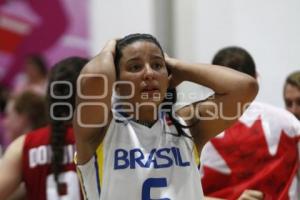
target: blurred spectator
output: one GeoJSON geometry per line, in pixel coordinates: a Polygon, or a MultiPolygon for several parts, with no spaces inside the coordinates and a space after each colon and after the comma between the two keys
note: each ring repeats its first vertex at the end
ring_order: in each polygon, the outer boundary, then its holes
{"type": "Polygon", "coordinates": [[[286,109],[292,113],[300,120],[300,71],[296,71],[296,72],[291,73],[287,78],[285,82],[284,89],[284,98],[286,109]]]}
{"type": "Polygon", "coordinates": [[[8,91],[5,87],[0,85],[0,158],[3,152],[3,146],[5,146],[7,142],[5,141],[3,125],[3,119],[4,111],[8,97],[9,96],[8,91]]]}
{"type": "MultiPolygon", "coordinates": [[[[257,102],[253,102],[239,120],[232,126],[216,137],[210,140],[204,147],[201,154],[201,169],[203,190],[206,196],[226,199],[231,200],[246,200],[250,199],[257,200],[263,199],[268,200],[278,199],[279,200],[299,200],[300,195],[299,190],[300,186],[299,169],[299,153],[300,125],[299,121],[290,113],[285,110],[263,103],[257,102]]],[[[244,49],[237,47],[229,47],[219,51],[213,59],[213,64],[225,66],[252,76],[256,77],[255,63],[249,53],[244,49]]]]}
{"type": "Polygon", "coordinates": [[[56,47],[60,48],[54,51],[57,53],[63,50],[69,51],[62,46],[64,45],[55,45],[58,43],[62,43],[58,40],[66,33],[71,23],[70,18],[71,11],[67,8],[69,4],[64,1],[58,0],[42,0],[44,1],[30,0],[21,1],[15,0],[7,0],[4,2],[0,2],[1,7],[3,4],[4,10],[7,6],[8,8],[5,14],[10,22],[14,22],[8,27],[12,27],[15,23],[22,27],[21,31],[16,28],[7,28],[3,30],[10,39],[5,40],[1,40],[1,44],[5,44],[6,48],[0,48],[7,56],[14,58],[5,64],[7,68],[5,75],[2,80],[0,78],[1,83],[11,86],[13,85],[12,79],[24,69],[24,63],[28,56],[33,54],[40,53],[44,55],[48,54],[50,48],[56,47]],[[26,17],[16,12],[24,12],[28,15],[26,17]],[[9,8],[17,8],[11,10],[9,8]]]}
{"type": "Polygon", "coordinates": [[[42,56],[38,55],[31,55],[26,59],[25,66],[25,73],[22,78],[22,75],[18,81],[17,82],[14,90],[14,94],[18,94],[23,92],[26,91],[31,91],[41,95],[45,95],[46,94],[47,82],[47,69],[46,64],[42,56]]]}
{"type": "Polygon", "coordinates": [[[6,151],[0,164],[0,199],[5,199],[12,194],[23,180],[26,188],[26,196],[28,200],[34,200],[49,199],[54,200],[63,199],[82,200],[79,181],[76,172],[76,168],[73,157],[75,152],[75,140],[72,125],[73,111],[75,106],[76,88],[76,82],[81,70],[88,60],[80,57],[70,57],[59,62],[51,69],[50,76],[50,83],[54,83],[57,81],[65,81],[71,85],[61,84],[49,84],[47,95],[47,106],[51,111],[51,117],[47,126],[41,128],[19,137],[10,144],[6,151]]]}
{"type": "Polygon", "coordinates": [[[3,113],[4,111],[4,109],[6,105],[7,100],[9,97],[9,92],[7,88],[1,85],[0,86],[0,113],[3,113]]]}
{"type": "Polygon", "coordinates": [[[4,121],[3,122],[5,132],[5,136],[9,142],[13,140],[19,136],[34,129],[44,126],[47,122],[47,111],[46,102],[45,98],[37,94],[28,91],[11,98],[6,105],[4,121]]]}

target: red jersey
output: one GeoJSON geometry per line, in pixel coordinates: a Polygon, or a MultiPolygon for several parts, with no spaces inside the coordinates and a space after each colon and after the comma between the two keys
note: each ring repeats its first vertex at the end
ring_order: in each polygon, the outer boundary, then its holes
{"type": "Polygon", "coordinates": [[[59,176],[59,183],[62,184],[64,189],[63,194],[59,195],[54,177],[54,175],[51,170],[51,163],[52,151],[50,143],[50,126],[33,131],[26,135],[24,143],[22,159],[22,163],[23,179],[26,186],[27,198],[31,200],[57,200],[61,199],[70,200],[80,200],[81,198],[79,181],[77,177],[75,164],[74,164],[73,160],[75,149],[74,143],[75,143],[73,128],[68,128],[65,136],[64,155],[62,169],[62,171],[59,176]]]}
{"type": "Polygon", "coordinates": [[[264,200],[299,200],[300,194],[300,178],[298,174],[300,173],[299,160],[300,145],[299,141],[300,137],[300,123],[292,114],[284,110],[262,103],[254,102],[249,107],[239,120],[239,121],[216,137],[210,140],[204,147],[201,154],[201,169],[203,190],[206,196],[224,198],[230,200],[235,200],[247,189],[258,190],[264,193],[264,200]]]}

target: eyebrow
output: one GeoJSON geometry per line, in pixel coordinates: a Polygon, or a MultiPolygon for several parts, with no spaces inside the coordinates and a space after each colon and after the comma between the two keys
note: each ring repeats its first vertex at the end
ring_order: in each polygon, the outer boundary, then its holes
{"type": "Polygon", "coordinates": [[[163,56],[159,54],[160,55],[151,55],[151,59],[163,59],[163,56]]]}
{"type": "Polygon", "coordinates": [[[129,58],[128,61],[127,59],[125,63],[134,62],[132,61],[137,61],[142,60],[138,57],[131,57],[133,58],[129,58]]]}
{"type": "MultiPolygon", "coordinates": [[[[142,60],[138,57],[131,57],[133,58],[129,58],[128,61],[127,59],[125,63],[134,62],[134,61],[138,61],[142,60]]],[[[151,56],[151,59],[156,59],[163,60],[164,58],[162,56],[158,55],[155,55],[151,56]]]]}

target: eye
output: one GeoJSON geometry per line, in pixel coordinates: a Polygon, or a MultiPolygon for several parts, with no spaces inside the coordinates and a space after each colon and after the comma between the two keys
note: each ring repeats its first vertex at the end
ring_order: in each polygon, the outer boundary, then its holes
{"type": "Polygon", "coordinates": [[[296,105],[299,106],[300,106],[300,99],[297,99],[296,101],[296,105]]]}
{"type": "Polygon", "coordinates": [[[160,70],[163,66],[163,64],[159,63],[154,63],[152,66],[153,69],[156,70],[160,70]]]}
{"type": "Polygon", "coordinates": [[[141,70],[142,66],[142,65],[137,64],[133,64],[129,66],[129,71],[132,72],[136,72],[140,70],[141,70]]]}
{"type": "Polygon", "coordinates": [[[288,107],[288,108],[292,106],[292,101],[286,99],[285,102],[286,107],[288,107]]]}

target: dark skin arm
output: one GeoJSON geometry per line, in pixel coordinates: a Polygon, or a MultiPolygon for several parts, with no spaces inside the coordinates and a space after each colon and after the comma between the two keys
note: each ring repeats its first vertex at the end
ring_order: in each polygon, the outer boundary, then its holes
{"type": "Polygon", "coordinates": [[[116,41],[111,39],[106,45],[101,52],[84,67],[79,77],[81,93],[86,96],[93,96],[95,97],[88,98],[78,95],[76,101],[76,108],[73,123],[75,134],[77,150],[77,163],[82,164],[90,160],[99,144],[103,139],[105,135],[105,130],[111,119],[111,106],[112,86],[116,78],[115,76],[114,57],[116,41]],[[90,106],[82,106],[88,104],[90,106]],[[88,125],[96,125],[92,127],[88,125]],[[89,126],[84,126],[83,124],[87,125],[89,126]]]}
{"type": "Polygon", "coordinates": [[[214,96],[203,101],[194,103],[190,106],[186,106],[178,111],[178,114],[184,118],[187,116],[193,116],[188,120],[186,120],[188,124],[195,123],[195,125],[190,129],[196,145],[200,153],[203,146],[207,141],[235,123],[242,114],[246,105],[250,103],[255,97],[258,91],[258,85],[256,80],[250,76],[225,67],[212,65],[200,64],[191,64],[172,58],[166,57],[166,63],[171,70],[172,76],[170,84],[177,85],[184,81],[190,81],[210,88],[216,92],[214,96]]]}

